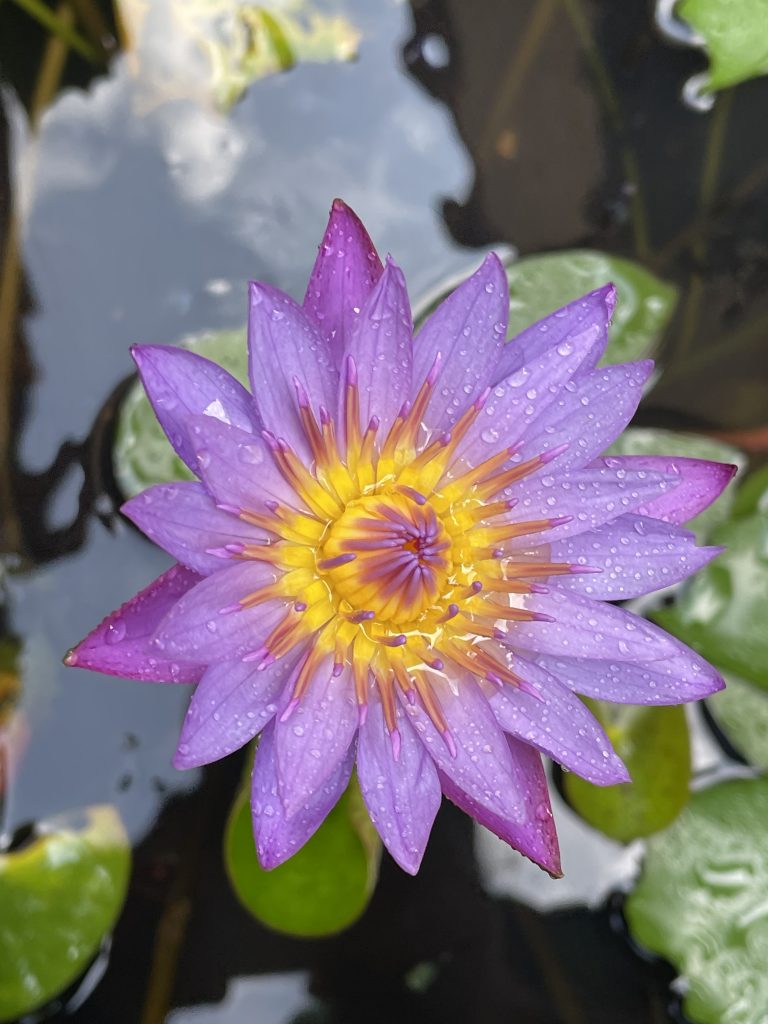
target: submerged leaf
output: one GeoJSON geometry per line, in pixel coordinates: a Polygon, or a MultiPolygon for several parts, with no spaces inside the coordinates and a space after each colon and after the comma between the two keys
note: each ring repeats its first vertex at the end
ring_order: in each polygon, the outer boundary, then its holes
{"type": "MultiPolygon", "coordinates": [[[[193,475],[175,453],[156,418],[141,383],[137,378],[126,395],[120,407],[113,451],[113,465],[116,481],[123,497],[132,497],[154,484],[193,479],[193,475]]],[[[184,340],[183,346],[220,364],[242,383],[247,381],[247,353],[246,330],[209,332],[184,340]]]]}
{"type": "Polygon", "coordinates": [[[616,751],[626,764],[632,779],[629,783],[604,787],[595,786],[571,772],[563,776],[563,788],[570,805],[584,820],[612,838],[625,842],[656,832],[672,822],[689,800],[690,756],[688,729],[683,706],[642,707],[612,704],[600,701],[587,701],[590,709],[604,727],[616,751]]]}
{"type": "Polygon", "coordinates": [[[264,924],[280,932],[307,937],[333,934],[351,925],[365,910],[376,882],[381,846],[363,806],[357,783],[353,781],[317,831],[302,848],[283,864],[269,871],[262,869],[257,860],[252,828],[249,785],[243,788],[232,807],[225,835],[225,862],[232,885],[240,901],[251,914],[264,924]]]}
{"type": "Polygon", "coordinates": [[[766,895],[768,891],[768,839],[763,825],[768,818],[768,777],[723,782],[695,794],[681,816],[669,829],[650,840],[640,880],[626,902],[626,916],[633,938],[647,948],[670,961],[685,979],[684,1011],[695,1024],[763,1024],[768,1016],[768,973],[765,969],[767,940],[766,895]]]}
{"type": "Polygon", "coordinates": [[[727,676],[727,688],[707,698],[707,708],[716,724],[735,751],[756,768],[768,770],[768,693],[734,676],[727,676]]]}
{"type": "Polygon", "coordinates": [[[78,977],[98,950],[99,944],[115,923],[125,898],[130,868],[130,846],[121,822],[114,808],[105,804],[40,823],[32,842],[17,851],[0,854],[0,1021],[9,1021],[47,1002],[78,977]]]}

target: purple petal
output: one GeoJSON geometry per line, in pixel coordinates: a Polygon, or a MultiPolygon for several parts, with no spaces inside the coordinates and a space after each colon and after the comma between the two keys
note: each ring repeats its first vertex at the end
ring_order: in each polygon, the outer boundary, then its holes
{"type": "Polygon", "coordinates": [[[277,709],[277,702],[301,653],[296,650],[260,672],[254,664],[240,661],[226,662],[211,666],[205,672],[193,695],[183,725],[179,743],[173,763],[176,768],[185,769],[204,765],[221,759],[246,744],[270,722],[277,709]]]}
{"type": "Polygon", "coordinates": [[[145,535],[172,555],[178,561],[204,576],[221,569],[226,564],[219,555],[207,553],[212,549],[224,549],[225,545],[262,542],[267,536],[265,532],[216,507],[204,486],[195,482],[154,485],[125,503],[121,510],[145,535]]]}
{"type": "Polygon", "coordinates": [[[398,759],[394,759],[392,742],[386,728],[381,703],[375,700],[371,705],[367,719],[360,729],[358,743],[357,770],[361,791],[372,821],[393,858],[408,873],[417,874],[433,823],[441,802],[441,789],[435,766],[403,713],[398,716],[400,743],[398,759]]]}
{"type": "Polygon", "coordinates": [[[310,800],[312,796],[337,770],[345,758],[358,728],[358,714],[351,677],[348,671],[335,676],[332,671],[332,658],[327,658],[316,672],[300,702],[286,720],[282,712],[276,721],[275,740],[279,786],[286,817],[291,819],[310,800]]]}
{"type": "Polygon", "coordinates": [[[605,460],[607,464],[629,471],[669,472],[672,468],[679,474],[680,482],[675,489],[639,506],[637,510],[639,514],[663,520],[670,523],[679,524],[689,521],[714,502],[737,472],[738,466],[697,459],[668,456],[612,456],[605,460]]]}
{"type": "Polygon", "coordinates": [[[213,421],[207,422],[197,419],[192,425],[191,430],[198,462],[198,471],[205,486],[216,502],[233,507],[253,511],[263,510],[265,501],[269,499],[295,506],[296,495],[277,468],[267,444],[259,437],[213,421]]]}
{"type": "Polygon", "coordinates": [[[251,282],[248,326],[249,372],[252,389],[265,427],[276,435],[288,441],[301,456],[308,458],[309,452],[300,418],[296,386],[296,380],[307,396],[317,418],[321,406],[334,410],[339,375],[326,337],[320,333],[314,321],[285,293],[261,283],[251,282]]]}
{"type": "Polygon", "coordinates": [[[348,785],[354,762],[354,743],[349,747],[341,762],[330,776],[316,789],[309,793],[306,801],[291,818],[287,818],[279,792],[274,732],[275,726],[274,720],[266,727],[260,739],[254,763],[251,801],[255,842],[259,862],[264,869],[269,870],[281,864],[299,850],[311,837],[337,802],[348,785]]]}
{"type": "Polygon", "coordinates": [[[182,597],[159,624],[153,641],[157,650],[167,657],[194,659],[206,663],[238,659],[259,649],[269,633],[283,617],[288,606],[286,600],[271,600],[253,607],[231,610],[236,603],[275,581],[280,575],[273,567],[253,561],[245,561],[225,568],[201,581],[182,597]]]}
{"type": "Polygon", "coordinates": [[[562,876],[558,843],[545,775],[538,752],[531,746],[506,737],[517,791],[522,794],[519,820],[510,820],[492,812],[474,800],[446,775],[441,773],[441,783],[444,794],[455,804],[504,841],[556,877],[562,876]]]}
{"type": "Polygon", "coordinates": [[[600,569],[598,573],[580,574],[558,577],[559,588],[574,591],[595,599],[614,601],[627,600],[666,587],[691,575],[717,555],[721,549],[716,547],[697,547],[695,534],[655,519],[634,515],[624,515],[596,529],[558,541],[549,546],[548,555],[553,562],[563,562],[600,569]]]}
{"type": "Polygon", "coordinates": [[[415,392],[419,389],[440,353],[441,363],[433,394],[424,418],[427,427],[436,430],[446,429],[460,414],[468,401],[478,396],[493,378],[503,348],[508,316],[509,296],[506,275],[498,257],[491,253],[475,274],[456,288],[428,318],[418,332],[414,341],[413,385],[415,392]]]}
{"type": "Polygon", "coordinates": [[[642,396],[642,389],[653,368],[653,361],[647,361],[614,365],[593,371],[562,389],[556,400],[535,420],[519,448],[519,458],[525,460],[568,444],[567,448],[554,461],[553,465],[560,469],[577,469],[584,466],[603,452],[623,430],[633,417],[642,396]]]}
{"type": "Polygon", "coordinates": [[[444,714],[449,732],[448,741],[442,736],[420,703],[402,703],[418,736],[442,773],[479,805],[507,820],[518,823],[522,821],[524,797],[520,778],[516,776],[508,745],[484,694],[470,676],[460,678],[460,696],[455,695],[444,680],[435,679],[433,688],[444,714]]]}
{"type": "MultiPolygon", "coordinates": [[[[353,358],[358,380],[361,428],[363,432],[374,415],[379,418],[378,437],[385,438],[399,410],[411,394],[412,356],[412,326],[409,300],[404,277],[400,269],[388,258],[384,272],[366,301],[345,349],[345,357],[353,358]]],[[[342,423],[346,388],[342,379],[339,396],[340,418],[342,423]]]]}
{"type": "Polygon", "coordinates": [[[611,702],[624,704],[659,705],[678,704],[701,699],[724,688],[724,682],[715,669],[691,650],[676,642],[676,653],[663,659],[639,663],[616,660],[580,659],[559,656],[537,655],[535,661],[577,693],[611,702]]]}
{"type": "Polygon", "coordinates": [[[611,785],[630,780],[626,768],[613,749],[603,729],[581,700],[577,697],[555,677],[534,662],[515,657],[509,661],[513,671],[540,695],[540,699],[510,685],[490,697],[490,705],[502,729],[547,755],[565,767],[597,785],[611,785]]]}
{"type": "Polygon", "coordinates": [[[200,575],[182,566],[174,566],[107,618],[66,656],[66,665],[144,681],[189,683],[197,682],[205,669],[201,664],[187,662],[182,663],[163,656],[150,646],[150,640],[157,626],[176,603],[200,581],[200,575]]]}
{"type": "Polygon", "coordinates": [[[505,551],[523,552],[544,541],[549,543],[593,529],[619,516],[633,511],[644,503],[654,500],[677,485],[679,477],[672,475],[666,476],[641,470],[635,472],[616,470],[607,465],[608,460],[601,460],[593,466],[567,473],[549,472],[546,466],[537,475],[506,489],[498,496],[517,500],[517,504],[499,523],[516,523],[561,517],[572,517],[567,521],[537,536],[525,535],[505,542],[505,551]]]}
{"type": "Polygon", "coordinates": [[[198,470],[194,447],[189,436],[189,418],[195,416],[206,416],[232,425],[249,433],[262,429],[257,409],[252,397],[240,383],[219,365],[197,354],[178,347],[164,346],[132,346],[131,351],[144,387],[158,420],[177,453],[195,474],[198,470]]]}
{"type": "Polygon", "coordinates": [[[590,353],[590,339],[598,331],[594,323],[581,335],[545,348],[533,358],[495,385],[479,417],[472,425],[459,449],[460,454],[471,464],[476,464],[500,448],[517,444],[535,422],[562,393],[562,389],[584,363],[590,353]]]}
{"type": "Polygon", "coordinates": [[[341,358],[366,299],[382,273],[382,265],[375,248],[362,223],[356,215],[343,201],[336,199],[333,203],[327,228],[319,248],[317,258],[310,277],[303,305],[304,310],[311,316],[326,339],[337,367],[341,367],[341,358]]]}
{"type": "Polygon", "coordinates": [[[649,661],[674,655],[675,642],[668,635],[642,618],[614,605],[592,600],[579,594],[564,592],[553,586],[548,593],[526,596],[521,600],[525,608],[551,617],[554,621],[517,621],[504,623],[502,628],[506,636],[505,642],[518,649],[527,649],[542,654],[611,660],[649,661]]]}
{"type": "Polygon", "coordinates": [[[608,330],[616,301],[616,290],[612,284],[607,284],[558,310],[527,328],[506,345],[493,378],[493,384],[498,383],[524,365],[538,359],[545,350],[571,341],[585,350],[585,357],[580,372],[594,368],[602,357],[608,342],[608,330]]]}

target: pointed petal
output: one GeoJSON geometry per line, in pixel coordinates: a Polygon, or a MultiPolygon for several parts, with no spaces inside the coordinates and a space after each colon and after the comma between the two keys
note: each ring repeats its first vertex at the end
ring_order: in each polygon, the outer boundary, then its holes
{"type": "MultiPolygon", "coordinates": [[[[380,421],[378,436],[384,439],[402,405],[410,397],[412,370],[412,326],[409,300],[404,277],[400,269],[389,258],[383,273],[367,299],[345,349],[345,357],[352,357],[358,377],[361,429],[365,430],[372,416],[377,416],[380,421]]],[[[339,398],[340,412],[344,409],[346,385],[342,379],[339,398]]],[[[343,415],[339,414],[339,422],[343,422],[343,415]]]]}
{"type": "Polygon", "coordinates": [[[614,601],[627,600],[666,587],[691,575],[717,555],[721,549],[716,547],[697,547],[695,534],[655,519],[634,515],[623,515],[597,529],[558,541],[549,546],[548,557],[554,562],[563,562],[600,569],[598,573],[580,574],[558,577],[558,588],[577,592],[594,599],[614,601]]]}
{"type": "Polygon", "coordinates": [[[336,199],[333,203],[327,228],[318,250],[318,255],[310,277],[303,305],[304,310],[311,316],[326,339],[337,367],[342,367],[341,358],[366,299],[382,273],[382,265],[372,241],[359,218],[342,200],[336,199]]]}
{"type": "Polygon", "coordinates": [[[299,657],[299,651],[290,654],[259,672],[254,664],[240,661],[226,662],[211,666],[206,670],[192,697],[183,725],[178,747],[172,763],[178,769],[186,769],[211,763],[224,757],[245,745],[270,722],[277,710],[277,702],[299,657]]]}
{"type": "Polygon", "coordinates": [[[535,537],[525,535],[505,542],[504,548],[510,552],[527,551],[536,543],[549,543],[593,529],[622,515],[633,511],[645,502],[651,501],[676,487],[679,478],[674,475],[665,476],[640,470],[635,472],[612,469],[607,464],[608,460],[601,460],[590,467],[565,473],[549,472],[546,465],[537,475],[508,488],[499,494],[499,498],[515,499],[518,503],[497,523],[518,523],[565,516],[570,519],[535,537]]]}
{"type": "Polygon", "coordinates": [[[492,812],[474,800],[447,776],[441,773],[441,784],[446,797],[505,842],[556,877],[562,875],[558,843],[545,776],[538,751],[507,736],[512,768],[517,784],[516,788],[522,795],[519,820],[510,820],[492,812]]]}
{"type": "Polygon", "coordinates": [[[642,505],[637,510],[639,514],[663,520],[670,523],[679,524],[689,521],[714,502],[737,472],[738,466],[704,460],[666,456],[613,456],[605,460],[612,466],[630,471],[669,472],[671,468],[679,474],[679,484],[674,490],[642,505]]]}
{"type": "Polygon", "coordinates": [[[311,837],[337,802],[349,783],[354,762],[354,743],[349,747],[341,762],[327,779],[315,790],[309,794],[306,802],[290,819],[286,817],[284,807],[279,795],[277,764],[274,733],[276,724],[273,720],[265,729],[259,742],[254,764],[251,802],[253,817],[254,835],[259,862],[264,869],[269,870],[281,864],[299,850],[311,837]]]}
{"type": "Polygon", "coordinates": [[[714,668],[684,645],[676,643],[676,653],[664,659],[639,663],[628,661],[569,658],[553,655],[537,655],[535,661],[575,692],[590,697],[621,704],[662,705],[678,704],[701,699],[724,688],[724,681],[714,668]]]}
{"type": "Polygon", "coordinates": [[[191,432],[198,465],[198,473],[215,502],[244,510],[261,511],[267,499],[296,506],[296,494],[277,469],[268,446],[261,438],[214,421],[206,422],[197,419],[192,423],[191,432]]]}
{"type": "Polygon", "coordinates": [[[583,467],[602,453],[624,429],[633,417],[642,396],[642,389],[653,368],[653,361],[647,360],[642,362],[612,365],[589,373],[561,390],[559,396],[531,426],[519,448],[519,458],[525,460],[567,444],[568,448],[554,459],[552,466],[561,469],[577,469],[583,467]]]}
{"type": "Polygon", "coordinates": [[[644,619],[615,605],[593,600],[576,593],[566,593],[552,586],[548,593],[525,596],[522,602],[525,608],[551,617],[555,621],[506,622],[501,625],[506,637],[505,642],[515,648],[562,656],[639,661],[648,661],[673,656],[675,643],[670,636],[644,619]]]}
{"type": "Polygon", "coordinates": [[[285,293],[261,283],[251,282],[248,332],[250,380],[254,396],[266,429],[288,441],[299,454],[307,458],[309,453],[299,413],[295,380],[301,384],[317,417],[321,405],[330,410],[334,410],[338,384],[338,373],[326,337],[320,333],[314,321],[285,293]]]}
{"type": "Polygon", "coordinates": [[[597,785],[609,785],[629,781],[629,776],[625,766],[613,749],[603,729],[581,700],[577,697],[554,676],[535,663],[515,656],[510,662],[513,671],[540,695],[540,699],[515,687],[508,686],[490,697],[491,707],[502,729],[547,755],[564,767],[597,785]]]}
{"type": "Polygon", "coordinates": [[[280,712],[275,724],[275,740],[279,789],[287,818],[293,817],[310,799],[312,795],[334,774],[345,758],[357,731],[358,714],[351,677],[347,669],[337,676],[332,673],[332,661],[330,657],[322,662],[299,704],[286,720],[280,712]]]}
{"type": "Polygon", "coordinates": [[[190,662],[182,663],[163,656],[150,646],[150,640],[158,625],[176,603],[202,579],[198,574],[182,566],[174,566],[107,618],[66,656],[66,665],[144,681],[189,683],[198,681],[204,669],[202,665],[190,662]]]}
{"type": "Polygon", "coordinates": [[[253,607],[231,610],[236,603],[275,581],[279,575],[272,567],[253,561],[245,561],[224,568],[199,582],[180,599],[158,625],[153,640],[155,648],[166,657],[194,659],[206,663],[238,659],[257,650],[269,633],[286,614],[289,602],[282,600],[271,600],[253,607]]]}
{"type": "Polygon", "coordinates": [[[219,365],[197,354],[178,347],[166,346],[136,345],[131,351],[144,387],[158,420],[179,456],[194,473],[198,472],[194,449],[188,434],[190,417],[205,416],[231,424],[246,432],[260,431],[261,423],[257,409],[252,397],[240,383],[219,365]]]}
{"type": "Polygon", "coordinates": [[[393,858],[407,872],[415,875],[419,868],[434,819],[441,804],[441,788],[434,764],[402,711],[397,718],[400,743],[398,761],[394,759],[392,742],[386,727],[381,703],[375,700],[371,705],[367,719],[360,729],[358,743],[357,770],[361,791],[372,821],[393,858]]]}
{"type": "MultiPolygon", "coordinates": [[[[503,447],[516,445],[535,426],[531,426],[563,393],[562,388],[567,385],[588,357],[590,350],[589,340],[581,335],[572,340],[565,340],[545,348],[506,377],[495,384],[481,414],[468,430],[466,438],[459,448],[459,454],[471,464],[476,464],[503,447]]],[[[593,324],[586,334],[591,337],[597,329],[593,324]]],[[[508,343],[507,350],[514,343],[508,343]]]]}
{"type": "Polygon", "coordinates": [[[520,780],[516,775],[507,743],[484,694],[470,676],[460,679],[460,695],[456,696],[443,680],[434,681],[433,688],[445,717],[455,750],[451,750],[420,703],[411,704],[404,701],[402,705],[411,721],[417,734],[440,771],[449,778],[477,804],[510,821],[520,821],[523,810],[524,795],[520,787],[520,780]]]}
{"type": "Polygon", "coordinates": [[[506,275],[498,257],[491,253],[475,274],[456,288],[428,318],[418,332],[414,341],[413,388],[417,392],[440,353],[441,363],[432,398],[424,417],[425,426],[434,430],[445,430],[458,418],[468,402],[477,397],[493,378],[504,343],[508,316],[509,296],[506,275]]]}
{"type": "Polygon", "coordinates": [[[602,357],[608,342],[608,330],[616,301],[616,290],[612,284],[608,284],[557,310],[527,328],[507,344],[495,372],[493,383],[497,383],[539,357],[546,349],[570,342],[584,350],[585,356],[579,372],[593,369],[602,357]]]}
{"type": "Polygon", "coordinates": [[[154,485],[125,503],[121,510],[145,535],[182,563],[201,575],[207,575],[222,568],[226,564],[219,555],[207,553],[212,549],[222,549],[229,543],[255,543],[265,540],[267,533],[252,526],[235,516],[216,507],[203,485],[195,482],[154,485]]]}

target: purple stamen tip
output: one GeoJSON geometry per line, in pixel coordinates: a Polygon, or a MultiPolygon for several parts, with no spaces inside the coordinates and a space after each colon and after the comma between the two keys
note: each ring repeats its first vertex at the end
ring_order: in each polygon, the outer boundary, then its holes
{"type": "Polygon", "coordinates": [[[489,671],[486,675],[487,680],[499,689],[503,689],[504,685],[503,681],[497,674],[489,671]]]}
{"type": "Polygon", "coordinates": [[[280,718],[280,722],[286,722],[291,716],[299,704],[299,698],[292,698],[281,715],[280,718]]]}
{"type": "Polygon", "coordinates": [[[230,504],[222,503],[217,503],[217,507],[218,509],[227,513],[235,515],[239,517],[243,511],[242,509],[236,506],[230,504]]]}
{"type": "Polygon", "coordinates": [[[459,607],[456,603],[452,603],[448,605],[445,613],[440,621],[447,621],[456,616],[459,612],[459,607]]]}
{"type": "Polygon", "coordinates": [[[266,430],[262,430],[261,435],[272,451],[277,451],[279,447],[277,438],[271,431],[264,429],[266,430]]]}
{"type": "Polygon", "coordinates": [[[349,621],[355,624],[359,624],[365,621],[369,621],[375,618],[375,612],[371,610],[362,610],[355,613],[349,617],[349,621]]]}
{"type": "Polygon", "coordinates": [[[415,706],[416,702],[416,693],[414,689],[409,689],[405,695],[407,700],[410,705],[415,706]]]}
{"type": "Polygon", "coordinates": [[[236,555],[242,554],[246,546],[239,542],[232,542],[234,543],[229,543],[224,547],[229,554],[236,555]]]}
{"type": "Polygon", "coordinates": [[[370,420],[368,425],[367,432],[372,433],[376,433],[380,426],[380,419],[377,415],[373,415],[370,420]]]}
{"type": "Polygon", "coordinates": [[[401,407],[397,417],[404,420],[408,415],[411,409],[412,403],[409,401],[405,401],[401,407]]]}
{"type": "Polygon", "coordinates": [[[277,443],[280,451],[284,453],[288,453],[292,452],[292,448],[288,441],[284,438],[281,437],[277,439],[277,443]]]}
{"type": "Polygon", "coordinates": [[[602,568],[584,565],[571,565],[569,571],[572,574],[580,575],[581,574],[589,574],[600,573],[604,570],[602,568]]]}
{"type": "Polygon", "coordinates": [[[347,357],[346,364],[346,380],[347,386],[356,387],[358,383],[358,379],[357,368],[353,357],[351,355],[347,357]]]}
{"type": "Polygon", "coordinates": [[[342,673],[344,669],[344,663],[340,661],[334,662],[332,672],[332,676],[337,679],[342,673]]]}
{"type": "Polygon", "coordinates": [[[217,548],[211,548],[205,549],[205,553],[212,556],[216,557],[225,558],[230,558],[232,554],[226,547],[221,547],[217,548]]]}
{"type": "Polygon", "coordinates": [[[303,408],[308,408],[310,404],[307,392],[299,379],[295,376],[293,376],[292,381],[294,387],[296,391],[298,404],[303,408]]]}
{"type": "Polygon", "coordinates": [[[470,590],[475,594],[479,593],[483,588],[483,584],[480,580],[475,580],[470,586],[470,590]]]}
{"type": "Polygon", "coordinates": [[[392,753],[394,761],[397,762],[399,759],[401,751],[401,736],[398,729],[394,728],[390,734],[390,739],[392,747],[392,753]]]}
{"type": "Polygon", "coordinates": [[[278,659],[270,651],[261,661],[257,666],[257,672],[263,672],[278,659]]]}
{"type": "Polygon", "coordinates": [[[553,622],[557,620],[554,617],[545,613],[535,611],[530,613],[532,617],[532,621],[545,622],[553,622]]]}
{"type": "Polygon", "coordinates": [[[364,726],[367,719],[368,713],[368,707],[369,707],[367,703],[363,703],[358,705],[358,719],[360,727],[364,726]]]}
{"type": "Polygon", "coordinates": [[[294,610],[297,612],[302,612],[306,611],[307,607],[307,603],[302,601],[297,601],[294,605],[294,610]]]}
{"type": "Polygon", "coordinates": [[[529,583],[528,587],[531,593],[538,594],[546,594],[550,593],[550,588],[541,584],[535,583],[529,583]]]}
{"type": "Polygon", "coordinates": [[[263,646],[258,649],[247,654],[242,657],[241,661],[248,663],[261,660],[268,652],[266,647],[263,646]]]}
{"type": "Polygon", "coordinates": [[[504,557],[504,552],[503,548],[496,548],[491,551],[491,557],[496,558],[500,558],[504,557]]]}
{"type": "Polygon", "coordinates": [[[414,489],[406,485],[402,485],[399,489],[415,502],[418,506],[424,506],[428,499],[422,494],[414,489]]]}
{"type": "Polygon", "coordinates": [[[540,461],[544,464],[547,464],[555,459],[566,451],[570,446],[567,442],[561,445],[542,453],[539,457],[540,461]]]}
{"type": "Polygon", "coordinates": [[[270,511],[274,513],[279,509],[279,503],[273,499],[269,499],[264,502],[266,508],[270,511]]]}
{"type": "Polygon", "coordinates": [[[434,670],[439,671],[443,671],[444,667],[444,663],[442,659],[438,658],[434,658],[428,663],[434,670]]]}
{"type": "Polygon", "coordinates": [[[325,406],[321,405],[319,410],[321,425],[327,425],[331,422],[331,418],[330,414],[325,406]]]}
{"type": "Polygon", "coordinates": [[[519,503],[519,499],[511,498],[506,501],[506,506],[508,510],[515,508],[519,503]]]}
{"type": "Polygon", "coordinates": [[[518,680],[518,688],[523,692],[527,694],[541,703],[545,703],[545,700],[541,693],[531,684],[522,679],[518,680]]]}
{"type": "Polygon", "coordinates": [[[442,446],[446,447],[450,444],[452,440],[452,436],[451,432],[447,432],[442,435],[443,436],[439,439],[442,446]]]}
{"type": "Polygon", "coordinates": [[[438,350],[431,368],[428,373],[426,379],[428,386],[432,387],[436,381],[442,361],[442,353],[438,350]]]}
{"type": "Polygon", "coordinates": [[[331,558],[321,560],[317,564],[318,569],[323,570],[330,570],[352,562],[358,557],[354,552],[348,552],[331,558]]]}
{"type": "Polygon", "coordinates": [[[240,602],[237,602],[219,609],[219,615],[227,615],[232,613],[237,612],[242,610],[243,606],[240,602]]]}
{"type": "Polygon", "coordinates": [[[455,742],[450,730],[447,728],[442,731],[442,736],[450,755],[454,760],[457,756],[457,750],[455,742]]]}
{"type": "Polygon", "coordinates": [[[486,402],[489,396],[491,391],[491,387],[486,387],[480,395],[474,402],[474,407],[478,412],[482,409],[486,402]]]}
{"type": "Polygon", "coordinates": [[[494,627],[493,632],[493,638],[500,641],[506,641],[508,638],[506,632],[498,627],[494,627]]]}
{"type": "Polygon", "coordinates": [[[550,527],[555,527],[568,524],[573,521],[574,516],[563,516],[559,517],[556,517],[549,520],[550,527]]]}
{"type": "Polygon", "coordinates": [[[399,635],[388,638],[385,642],[387,646],[394,647],[398,647],[403,646],[407,643],[407,638],[405,634],[399,634],[399,635]]]}

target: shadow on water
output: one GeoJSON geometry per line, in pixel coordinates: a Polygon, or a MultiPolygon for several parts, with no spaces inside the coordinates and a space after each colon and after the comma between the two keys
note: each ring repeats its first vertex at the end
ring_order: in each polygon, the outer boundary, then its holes
{"type": "Polygon", "coordinates": [[[699,54],[671,49],[654,34],[646,4],[434,0],[407,5],[370,2],[347,8],[363,34],[358,62],[349,65],[305,66],[255,84],[226,119],[188,100],[144,104],[124,55],[94,76],[78,57],[61,63],[63,89],[38,109],[45,44],[8,3],[0,14],[19,45],[2,57],[6,86],[0,95],[0,203],[3,551],[6,557],[3,628],[19,640],[20,706],[30,737],[13,779],[1,792],[0,830],[8,834],[65,807],[115,803],[135,845],[129,897],[107,955],[46,1014],[49,1019],[180,1024],[453,1021],[599,1024],[670,1021],[668,969],[642,961],[624,939],[617,904],[585,909],[590,886],[568,906],[541,912],[490,887],[467,818],[443,808],[421,874],[413,880],[385,861],[379,886],[363,919],[345,934],[322,942],[298,941],[266,932],[241,910],[223,873],[219,836],[242,770],[238,759],[182,775],[169,766],[186,700],[182,687],[151,687],[63,670],[60,656],[97,621],[161,571],[167,562],[120,519],[109,456],[115,411],[131,369],[127,349],[132,342],[171,342],[190,332],[242,324],[245,279],[259,276],[300,294],[331,197],[339,193],[360,210],[382,250],[396,253],[417,293],[478,260],[470,248],[508,242],[523,254],[584,245],[634,257],[681,286],[683,295],[663,353],[666,375],[639,412],[638,422],[726,434],[759,456],[763,452],[768,362],[762,352],[768,313],[768,137],[761,126],[768,93],[764,80],[741,87],[706,117],[686,109],[678,99],[681,83],[702,64],[699,54]]]}

